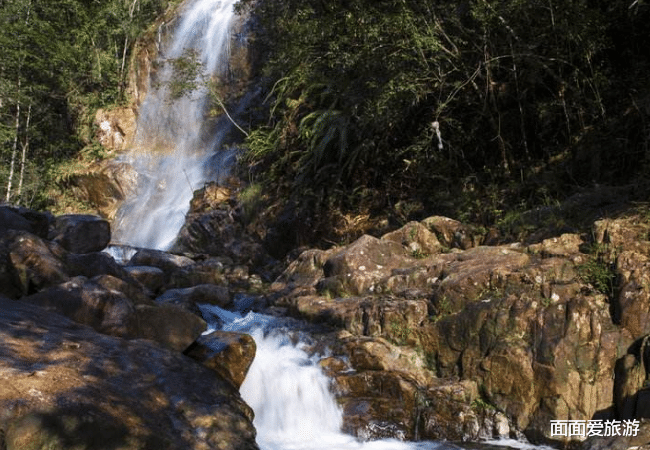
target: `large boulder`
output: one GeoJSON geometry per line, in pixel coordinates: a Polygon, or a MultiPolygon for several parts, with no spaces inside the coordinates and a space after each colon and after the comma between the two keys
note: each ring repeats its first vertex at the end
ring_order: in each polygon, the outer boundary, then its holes
{"type": "Polygon", "coordinates": [[[170,349],[182,352],[192,344],[206,328],[206,323],[197,315],[174,306],[165,305],[161,306],[153,305],[139,297],[138,305],[121,291],[114,289],[118,287],[128,292],[127,286],[109,278],[101,277],[91,280],[81,277],[76,277],[67,282],[41,291],[20,300],[36,305],[65,316],[81,324],[87,325],[102,333],[127,338],[143,338],[152,340],[170,349]]]}
{"type": "Polygon", "coordinates": [[[69,253],[65,254],[63,259],[65,263],[66,272],[71,276],[83,276],[89,278],[102,275],[109,275],[123,279],[130,279],[127,271],[108,254],[101,252],[93,252],[83,254],[69,253]]]}
{"type": "Polygon", "coordinates": [[[16,298],[33,293],[50,286],[56,285],[65,281],[69,278],[63,259],[66,251],[57,244],[46,241],[26,231],[9,230],[0,237],[0,292],[12,298],[16,298]]]}
{"type": "Polygon", "coordinates": [[[152,306],[144,304],[140,304],[135,306],[137,314],[137,326],[136,333],[133,337],[148,339],[156,342],[169,349],[181,352],[185,351],[206,329],[207,326],[205,321],[197,315],[183,309],[173,306],[166,305],[160,306],[152,306]]]}
{"type": "Polygon", "coordinates": [[[123,268],[127,274],[132,278],[136,280],[152,292],[156,293],[164,286],[166,278],[163,270],[157,267],[145,266],[127,266],[123,268]]]}
{"type": "Polygon", "coordinates": [[[257,450],[251,410],[242,400],[234,387],[210,370],[181,355],[140,340],[128,341],[96,333],[91,329],[33,305],[0,298],[0,377],[0,386],[11,387],[0,391],[0,447],[9,449],[28,448],[86,449],[90,450],[113,449],[148,450],[196,449],[257,450]]]}
{"type": "Polygon", "coordinates": [[[99,217],[90,215],[69,214],[61,216],[55,218],[54,226],[50,233],[49,238],[58,243],[67,250],[73,253],[84,253],[97,252],[106,248],[111,239],[110,225],[108,221],[99,217]]]}
{"type": "Polygon", "coordinates": [[[57,286],[50,287],[29,296],[23,297],[21,301],[42,307],[48,310],[65,316],[81,324],[87,325],[102,333],[124,337],[136,337],[138,326],[133,302],[120,292],[107,289],[83,277],[76,277],[57,286]]]}
{"type": "Polygon", "coordinates": [[[18,207],[0,206],[0,236],[10,230],[15,230],[26,231],[45,239],[48,237],[50,223],[53,221],[53,216],[49,213],[44,213],[35,211],[25,208],[18,207]]]}

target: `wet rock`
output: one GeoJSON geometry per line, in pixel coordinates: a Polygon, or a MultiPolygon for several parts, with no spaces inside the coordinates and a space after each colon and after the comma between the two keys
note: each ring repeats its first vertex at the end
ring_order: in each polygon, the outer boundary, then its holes
{"type": "Polygon", "coordinates": [[[225,379],[231,382],[235,388],[239,389],[245,378],[255,356],[256,348],[255,342],[249,334],[221,331],[215,331],[207,335],[200,336],[194,345],[185,352],[186,355],[218,373],[225,379]]]}
{"type": "Polygon", "coordinates": [[[417,387],[409,378],[397,373],[381,371],[363,371],[365,372],[342,374],[335,377],[335,393],[343,409],[344,417],[343,431],[367,439],[388,438],[413,439],[415,426],[415,413],[417,402],[417,387]]]}
{"type": "MultiPolygon", "coordinates": [[[[485,411],[481,408],[477,408],[474,403],[479,397],[477,383],[468,381],[460,382],[449,380],[441,380],[435,385],[421,393],[419,435],[422,439],[439,440],[447,439],[455,441],[475,441],[487,437],[491,438],[494,434],[502,436],[503,429],[495,432],[491,429],[485,429],[486,416],[496,416],[496,411],[485,411]]],[[[507,427],[507,419],[501,415],[505,421],[507,427]]]]}
{"type": "Polygon", "coordinates": [[[0,390],[0,432],[8,449],[23,448],[81,448],[88,449],[125,448],[141,450],[218,448],[226,450],[256,450],[255,431],[252,425],[252,411],[241,399],[236,389],[212,371],[181,355],[140,340],[128,341],[101,334],[36,306],[0,298],[0,341],[0,385],[12,388],[0,390]]]}
{"type": "Polygon", "coordinates": [[[181,268],[193,265],[194,261],[187,257],[173,254],[157,250],[147,249],[141,249],[130,259],[127,265],[130,266],[149,266],[156,267],[164,271],[168,275],[175,270],[181,268]]]}
{"type": "Polygon", "coordinates": [[[136,126],[136,113],[132,107],[119,107],[110,110],[98,109],[96,113],[94,123],[97,130],[97,137],[100,143],[109,151],[121,151],[126,149],[132,142],[135,134],[136,126]]]}
{"type": "Polygon", "coordinates": [[[608,437],[602,436],[595,436],[586,439],[579,448],[582,450],[650,450],[650,421],[646,420],[641,420],[637,432],[629,436],[612,436],[608,437]]]}
{"type": "Polygon", "coordinates": [[[189,214],[171,251],[182,253],[196,253],[217,256],[224,256],[232,259],[235,264],[253,267],[263,266],[270,262],[269,258],[260,242],[253,238],[235,218],[233,210],[228,208],[195,214],[189,214]]]}
{"type": "Polygon", "coordinates": [[[111,238],[109,221],[95,216],[87,215],[70,214],[56,217],[49,238],[58,243],[67,250],[73,253],[88,253],[101,251],[107,246],[111,238]]]}
{"type": "Polygon", "coordinates": [[[211,258],[191,265],[187,265],[177,268],[172,272],[166,284],[166,288],[185,288],[202,284],[226,285],[227,283],[225,272],[227,266],[232,264],[232,260],[224,258],[211,258]]]}
{"type": "Polygon", "coordinates": [[[428,368],[423,356],[412,348],[396,346],[381,338],[351,338],[347,339],[343,345],[343,353],[349,357],[350,366],[357,371],[382,371],[401,374],[406,378],[414,381],[421,386],[427,386],[434,380],[435,374],[428,368]]]}
{"type": "Polygon", "coordinates": [[[91,166],[87,171],[73,175],[69,180],[75,196],[93,205],[102,215],[110,220],[114,220],[118,209],[123,201],[131,195],[134,195],[137,184],[138,174],[134,167],[125,162],[118,162],[114,160],[107,160],[91,166]]]}
{"type": "Polygon", "coordinates": [[[124,269],[129,276],[139,282],[153,293],[158,293],[165,283],[165,275],[163,270],[156,267],[146,266],[125,266],[124,269]]]}

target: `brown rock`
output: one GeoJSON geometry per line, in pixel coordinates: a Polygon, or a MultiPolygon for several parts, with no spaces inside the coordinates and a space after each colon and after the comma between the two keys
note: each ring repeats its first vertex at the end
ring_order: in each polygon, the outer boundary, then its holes
{"type": "Polygon", "coordinates": [[[110,275],[100,275],[93,278],[91,281],[110,291],[118,291],[131,300],[135,304],[144,304],[155,305],[155,302],[149,297],[148,293],[144,287],[136,282],[128,281],[123,280],[110,275]]]}
{"type": "Polygon", "coordinates": [[[69,253],[65,255],[64,259],[66,271],[69,276],[83,276],[89,278],[101,275],[110,275],[119,278],[129,278],[128,274],[121,265],[116,262],[110,255],[102,252],[94,252],[90,253],[82,254],[69,253]]]}
{"type": "Polygon", "coordinates": [[[137,333],[137,324],[133,302],[124,296],[121,292],[108,290],[84,277],[76,277],[63,284],[45,289],[35,294],[23,298],[22,301],[33,304],[65,316],[81,324],[87,325],[102,333],[124,337],[135,337],[137,333]]]}
{"type": "Polygon", "coordinates": [[[353,243],[331,255],[325,263],[323,268],[325,278],[319,282],[319,291],[330,291],[337,295],[360,295],[374,290],[376,283],[390,275],[392,270],[404,266],[407,260],[404,248],[398,243],[390,240],[381,240],[365,234],[353,243]]]}
{"type": "Polygon", "coordinates": [[[163,286],[165,282],[165,275],[162,269],[156,267],[146,266],[127,266],[123,268],[128,275],[139,282],[153,293],[158,292],[163,286]]]}
{"type": "Polygon", "coordinates": [[[114,160],[108,160],[92,166],[86,172],[76,174],[71,177],[70,182],[75,189],[75,195],[93,205],[102,215],[110,220],[114,220],[118,209],[123,201],[131,195],[135,194],[138,174],[134,167],[127,163],[114,160]]]}
{"type": "Polygon", "coordinates": [[[206,328],[206,322],[197,315],[175,306],[166,305],[160,306],[152,306],[144,304],[136,305],[137,323],[137,334],[133,337],[148,339],[156,342],[169,349],[181,352],[185,351],[201,334],[206,328]]]}
{"type": "Polygon", "coordinates": [[[50,234],[50,239],[58,243],[67,250],[73,253],[84,253],[97,252],[103,250],[108,244],[111,238],[110,225],[107,220],[95,216],[87,215],[70,214],[61,216],[55,217],[54,227],[50,234]]]}
{"type": "Polygon", "coordinates": [[[55,285],[68,280],[68,275],[62,260],[65,251],[58,245],[45,241],[34,235],[24,231],[9,230],[0,239],[0,292],[13,298],[17,298],[23,295],[28,295],[46,287],[55,285]]]}
{"type": "Polygon", "coordinates": [[[389,240],[401,244],[411,256],[422,257],[438,253],[441,251],[441,245],[435,234],[430,231],[426,226],[418,222],[409,222],[401,228],[395,231],[386,234],[382,236],[382,240],[389,240]]]}
{"type": "Polygon", "coordinates": [[[227,282],[225,272],[227,264],[232,264],[232,260],[225,260],[217,258],[211,258],[204,261],[198,262],[192,265],[187,265],[173,270],[166,285],[167,288],[184,288],[204,284],[225,285],[227,282]]]}
{"type": "Polygon", "coordinates": [[[122,151],[129,147],[133,141],[136,129],[136,114],[133,108],[129,107],[120,107],[109,110],[99,109],[96,113],[94,123],[97,129],[97,137],[99,141],[104,147],[110,151],[122,151]]]}
{"type": "Polygon", "coordinates": [[[193,311],[197,309],[196,304],[209,304],[216,305],[223,308],[231,303],[231,296],[228,288],[223,286],[219,286],[211,284],[201,284],[201,285],[180,289],[172,289],[168,290],[162,295],[156,298],[156,302],[160,304],[165,304],[184,305],[185,308],[193,311]]]}
{"type": "Polygon", "coordinates": [[[478,233],[473,232],[470,227],[464,225],[459,221],[449,218],[441,216],[431,216],[421,221],[421,224],[436,235],[441,244],[449,248],[455,248],[468,249],[479,244],[482,238],[478,233]]]}
{"type": "Polygon", "coordinates": [[[146,249],[141,249],[132,257],[128,263],[128,266],[149,266],[156,267],[162,270],[168,275],[175,270],[181,268],[193,265],[194,261],[188,257],[176,255],[158,250],[146,249]]]}
{"type": "Polygon", "coordinates": [[[255,431],[252,425],[252,411],[246,406],[232,386],[213,372],[180,355],[142,341],[128,341],[100,334],[55,314],[22,302],[0,299],[0,377],[0,430],[8,449],[23,448],[60,448],[158,450],[216,448],[227,450],[256,450],[255,431]]]}
{"type": "Polygon", "coordinates": [[[249,334],[221,331],[215,331],[207,335],[200,336],[195,344],[186,351],[186,355],[215,371],[225,379],[231,382],[235,388],[239,389],[245,378],[255,356],[256,348],[255,342],[249,334]]]}
{"type": "Polygon", "coordinates": [[[613,303],[614,309],[614,319],[630,332],[635,340],[650,333],[650,262],[646,256],[635,251],[623,251],[616,260],[616,271],[620,276],[619,282],[620,288],[613,303]]]}
{"type": "Polygon", "coordinates": [[[543,240],[541,243],[528,246],[530,252],[537,253],[545,257],[570,257],[580,253],[580,246],[584,244],[584,242],[580,236],[576,234],[562,234],[564,235],[543,240]]]}

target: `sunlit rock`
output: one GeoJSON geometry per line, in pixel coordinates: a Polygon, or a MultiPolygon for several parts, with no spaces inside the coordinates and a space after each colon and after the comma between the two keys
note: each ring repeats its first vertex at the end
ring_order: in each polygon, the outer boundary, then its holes
{"type": "Polygon", "coordinates": [[[226,450],[256,450],[255,431],[252,425],[252,411],[242,400],[234,387],[212,371],[183,356],[142,340],[128,341],[96,333],[91,329],[33,305],[0,298],[0,376],[0,385],[12,388],[0,390],[0,431],[7,449],[26,448],[90,449],[121,448],[146,450],[219,448],[226,450]]]}
{"type": "Polygon", "coordinates": [[[221,375],[224,379],[229,380],[237,389],[241,386],[252,363],[256,352],[255,342],[250,335],[241,333],[221,331],[215,331],[207,335],[200,336],[194,345],[187,350],[185,354],[221,375]]]}

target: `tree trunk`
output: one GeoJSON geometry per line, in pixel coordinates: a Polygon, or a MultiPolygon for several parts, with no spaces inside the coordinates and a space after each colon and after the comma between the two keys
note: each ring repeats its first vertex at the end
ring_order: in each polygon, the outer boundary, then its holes
{"type": "Polygon", "coordinates": [[[30,103],[26,120],[25,129],[25,136],[24,141],[21,146],[22,148],[21,162],[21,166],[17,194],[19,204],[22,200],[22,189],[23,185],[24,175],[26,160],[26,155],[29,145],[29,130],[30,120],[31,116],[32,104],[30,103]]]}
{"type": "MultiPolygon", "coordinates": [[[[15,162],[17,154],[18,139],[20,123],[20,100],[18,99],[16,108],[15,125],[15,133],[10,164],[10,168],[8,178],[6,195],[5,200],[6,203],[9,203],[11,198],[12,185],[15,168],[15,162]]],[[[21,83],[20,77],[18,80],[18,90],[17,88],[18,95],[20,95],[21,83]]]]}

